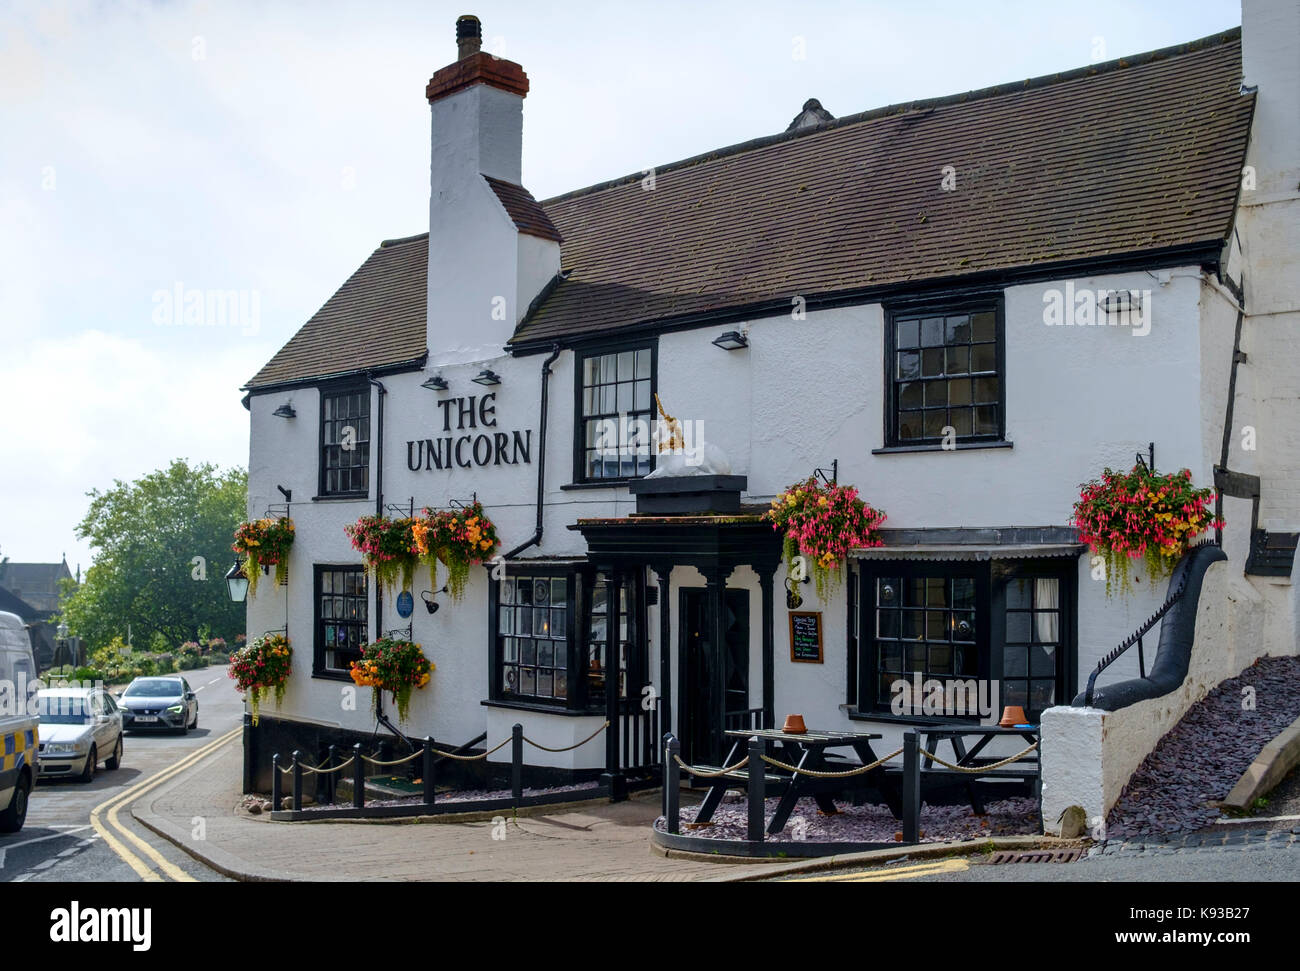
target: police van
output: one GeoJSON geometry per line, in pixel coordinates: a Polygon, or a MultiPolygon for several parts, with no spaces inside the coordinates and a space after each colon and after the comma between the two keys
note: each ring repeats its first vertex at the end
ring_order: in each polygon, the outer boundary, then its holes
{"type": "Polygon", "coordinates": [[[28,633],[20,618],[12,613],[0,612],[0,834],[20,831],[25,819],[29,797],[36,780],[38,769],[38,718],[33,700],[37,675],[28,633]]]}

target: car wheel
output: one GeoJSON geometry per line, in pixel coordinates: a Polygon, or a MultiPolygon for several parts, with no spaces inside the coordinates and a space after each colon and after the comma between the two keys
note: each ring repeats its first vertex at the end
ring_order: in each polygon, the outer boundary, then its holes
{"type": "Polygon", "coordinates": [[[79,778],[81,782],[88,783],[93,780],[98,760],[97,747],[92,745],[86,761],[85,766],[79,778]]]}
{"type": "Polygon", "coordinates": [[[196,709],[192,723],[190,725],[191,729],[198,729],[198,713],[196,709]]]}
{"type": "Polygon", "coordinates": [[[16,785],[8,807],[0,813],[0,832],[7,833],[19,832],[24,823],[28,805],[28,800],[31,784],[26,777],[19,779],[16,785]]]}
{"type": "Polygon", "coordinates": [[[111,770],[117,770],[121,765],[124,747],[121,734],[119,736],[113,754],[105,763],[106,769],[111,770]]]}

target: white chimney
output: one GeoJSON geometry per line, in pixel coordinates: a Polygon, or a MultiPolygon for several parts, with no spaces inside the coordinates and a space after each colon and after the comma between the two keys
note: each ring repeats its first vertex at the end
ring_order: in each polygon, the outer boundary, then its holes
{"type": "Polygon", "coordinates": [[[1258,199],[1271,199],[1278,194],[1295,196],[1300,190],[1300,4],[1293,0],[1242,0],[1243,85],[1257,90],[1248,163],[1254,166],[1258,199]]]}
{"type": "Polygon", "coordinates": [[[457,20],[458,61],[435,72],[426,89],[432,120],[427,329],[430,365],[470,362],[497,358],[531,301],[559,270],[559,236],[521,183],[522,107],[530,83],[520,65],[481,51],[481,23],[471,15],[457,20]]]}

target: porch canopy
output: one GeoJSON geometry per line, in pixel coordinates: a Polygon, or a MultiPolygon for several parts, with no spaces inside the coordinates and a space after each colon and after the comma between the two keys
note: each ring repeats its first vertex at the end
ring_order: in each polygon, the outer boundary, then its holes
{"type": "MultiPolygon", "coordinates": [[[[581,532],[588,546],[588,561],[607,578],[607,604],[618,605],[619,586],[626,574],[649,567],[657,576],[660,620],[660,723],[666,730],[672,726],[672,637],[670,591],[670,573],[675,566],[694,566],[704,577],[709,656],[703,660],[711,675],[706,698],[697,699],[703,706],[709,724],[714,725],[720,746],[726,713],[725,592],[729,576],[739,566],[750,566],[759,577],[761,594],[762,674],[762,706],[765,724],[772,724],[774,685],[774,578],[782,559],[782,536],[760,517],[767,507],[742,507],[734,514],[632,515],[620,518],[582,519],[567,528],[581,532]]],[[[612,620],[606,628],[611,638],[617,635],[618,624],[612,620]]],[[[611,724],[616,692],[607,692],[607,703],[611,708],[611,724]]],[[[616,657],[612,643],[607,657],[616,657]]]]}

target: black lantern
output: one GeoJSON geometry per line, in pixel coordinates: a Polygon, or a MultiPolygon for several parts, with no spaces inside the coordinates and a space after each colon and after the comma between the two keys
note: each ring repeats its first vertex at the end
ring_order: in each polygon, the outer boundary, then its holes
{"type": "Polygon", "coordinates": [[[501,379],[499,375],[490,369],[484,369],[475,377],[471,380],[475,383],[486,386],[493,386],[501,383],[501,379]]]}
{"type": "Polygon", "coordinates": [[[713,344],[727,350],[733,350],[743,348],[748,346],[748,340],[744,335],[737,331],[727,331],[712,341],[713,344]]]}
{"type": "Polygon", "coordinates": [[[290,403],[285,402],[274,410],[272,414],[277,417],[288,419],[292,419],[296,416],[296,412],[290,403]]]}
{"type": "Polygon", "coordinates": [[[443,391],[448,389],[448,382],[440,375],[434,375],[422,382],[421,387],[431,390],[443,391]]]}
{"type": "Polygon", "coordinates": [[[243,560],[237,559],[235,563],[225,575],[231,600],[236,603],[242,603],[246,601],[249,585],[249,581],[243,567],[243,560]]]}

